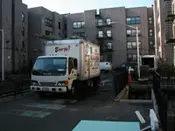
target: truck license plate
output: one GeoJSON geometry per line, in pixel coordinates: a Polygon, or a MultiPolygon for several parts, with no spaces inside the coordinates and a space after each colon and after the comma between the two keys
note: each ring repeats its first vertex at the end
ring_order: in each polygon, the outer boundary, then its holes
{"type": "Polygon", "coordinates": [[[45,87],[43,87],[42,90],[45,91],[49,91],[49,88],[45,87]]]}

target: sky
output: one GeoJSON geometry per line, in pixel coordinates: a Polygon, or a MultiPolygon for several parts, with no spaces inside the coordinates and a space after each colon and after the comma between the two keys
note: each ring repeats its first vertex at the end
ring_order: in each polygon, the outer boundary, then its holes
{"type": "Polygon", "coordinates": [[[150,7],[153,5],[153,1],[155,0],[23,0],[23,3],[27,4],[29,8],[33,7],[42,6],[52,11],[55,11],[61,14],[68,13],[75,13],[82,12],[85,10],[98,9],[102,8],[119,7],[123,6],[127,7],[131,7],[146,6],[150,7]]]}

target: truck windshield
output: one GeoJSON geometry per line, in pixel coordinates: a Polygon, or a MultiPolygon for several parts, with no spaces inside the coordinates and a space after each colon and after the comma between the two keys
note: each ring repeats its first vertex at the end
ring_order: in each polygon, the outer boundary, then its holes
{"type": "Polygon", "coordinates": [[[56,76],[65,75],[66,73],[66,67],[67,59],[63,57],[64,58],[60,58],[61,57],[57,58],[38,58],[35,63],[32,71],[32,75],[45,76],[56,76]]]}

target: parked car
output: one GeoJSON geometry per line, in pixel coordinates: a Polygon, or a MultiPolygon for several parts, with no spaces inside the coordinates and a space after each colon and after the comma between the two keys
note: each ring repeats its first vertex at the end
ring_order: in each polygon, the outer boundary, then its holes
{"type": "Polygon", "coordinates": [[[100,62],[100,70],[103,71],[108,72],[106,71],[111,71],[112,70],[112,66],[111,62],[100,62]]]}

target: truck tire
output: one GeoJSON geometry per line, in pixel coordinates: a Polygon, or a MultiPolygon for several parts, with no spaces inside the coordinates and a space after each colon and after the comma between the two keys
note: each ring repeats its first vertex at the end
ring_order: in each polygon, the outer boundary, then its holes
{"type": "Polygon", "coordinates": [[[88,87],[87,82],[89,81],[77,81],[74,91],[74,95],[76,99],[81,100],[85,99],[88,93],[87,94],[88,90],[88,87]]]}
{"type": "Polygon", "coordinates": [[[93,91],[94,93],[98,92],[98,91],[100,88],[99,84],[100,86],[100,76],[99,76],[93,79],[94,83],[93,91]]]}

